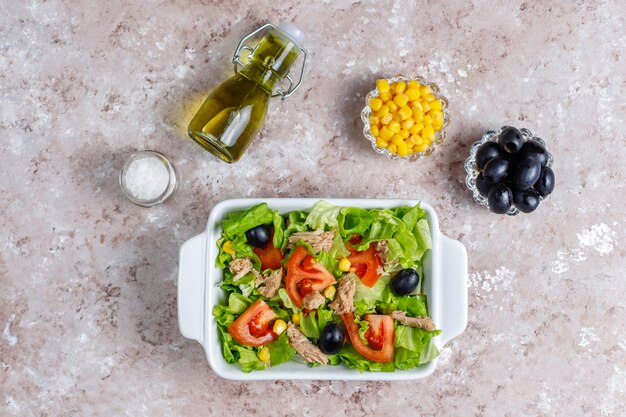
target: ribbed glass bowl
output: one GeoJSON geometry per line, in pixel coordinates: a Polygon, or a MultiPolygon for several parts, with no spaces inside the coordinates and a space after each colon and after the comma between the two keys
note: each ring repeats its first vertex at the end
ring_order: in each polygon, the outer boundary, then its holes
{"type": "Polygon", "coordinates": [[[447,135],[446,128],[450,123],[451,120],[448,108],[448,99],[441,93],[438,85],[431,82],[427,82],[422,76],[406,77],[402,75],[398,75],[387,79],[389,84],[399,81],[407,83],[412,80],[416,81],[431,88],[434,95],[442,102],[443,124],[441,130],[435,132],[435,139],[425,151],[408,155],[404,157],[392,153],[387,149],[379,147],[376,143],[376,138],[372,135],[369,120],[372,111],[368,104],[371,98],[380,96],[376,88],[367,94],[365,100],[365,106],[361,112],[361,119],[364,124],[363,133],[365,138],[370,142],[372,147],[375,152],[388,158],[394,160],[407,160],[413,162],[424,156],[430,155],[439,145],[445,141],[447,135]]]}
{"type": "MultiPolygon", "coordinates": [[[[470,149],[470,156],[465,160],[464,167],[467,173],[465,183],[468,189],[472,192],[474,200],[479,204],[484,206],[490,209],[487,197],[481,195],[476,186],[476,179],[480,172],[476,163],[476,155],[480,147],[487,142],[497,142],[500,134],[504,130],[511,126],[502,126],[498,131],[489,131],[485,132],[481,139],[473,143],[470,149]]],[[[532,132],[527,129],[523,128],[518,130],[522,133],[524,141],[534,140],[545,147],[545,143],[541,138],[533,136],[532,132]]],[[[513,204],[506,214],[511,216],[516,215],[520,212],[513,204]]],[[[551,167],[553,163],[553,157],[548,151],[548,160],[546,166],[551,167]]],[[[540,200],[546,198],[540,196],[540,200]]]]}

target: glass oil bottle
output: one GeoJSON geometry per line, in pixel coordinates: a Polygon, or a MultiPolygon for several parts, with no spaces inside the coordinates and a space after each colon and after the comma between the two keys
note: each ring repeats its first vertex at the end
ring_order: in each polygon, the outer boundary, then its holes
{"type": "Polygon", "coordinates": [[[217,86],[210,94],[191,121],[188,127],[188,133],[192,139],[208,151],[229,163],[239,160],[264,123],[270,97],[281,96],[283,99],[290,96],[300,86],[306,62],[306,50],[300,46],[304,39],[303,33],[292,24],[280,24],[278,27],[268,23],[245,37],[241,40],[233,56],[235,74],[217,86]],[[290,68],[301,52],[304,56],[299,80],[295,85],[289,74],[290,68]],[[246,41],[266,29],[270,30],[254,48],[245,45],[246,41]],[[283,79],[289,80],[289,87],[287,91],[274,90],[283,79]],[[250,52],[247,64],[242,63],[240,56],[242,49],[250,52]]]}

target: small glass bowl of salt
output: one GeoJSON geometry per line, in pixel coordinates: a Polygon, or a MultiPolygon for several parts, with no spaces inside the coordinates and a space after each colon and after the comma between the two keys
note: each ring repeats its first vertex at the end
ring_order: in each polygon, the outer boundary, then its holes
{"type": "Polygon", "coordinates": [[[150,207],[164,202],[173,195],[177,188],[178,184],[178,176],[175,167],[169,159],[159,152],[148,150],[144,150],[133,153],[126,162],[120,174],[119,180],[122,189],[127,198],[135,204],[145,207],[150,207]]]}

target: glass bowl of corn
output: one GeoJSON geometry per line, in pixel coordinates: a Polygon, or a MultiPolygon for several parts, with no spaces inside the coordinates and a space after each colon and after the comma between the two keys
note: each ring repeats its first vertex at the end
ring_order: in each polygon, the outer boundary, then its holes
{"type": "Polygon", "coordinates": [[[451,121],[448,109],[448,99],[441,93],[437,84],[426,81],[422,76],[408,77],[399,75],[386,79],[380,79],[376,81],[376,88],[366,95],[366,104],[361,113],[361,118],[364,124],[363,132],[365,137],[370,143],[375,152],[394,160],[400,160],[417,161],[420,157],[430,155],[446,138],[446,128],[451,121]]]}

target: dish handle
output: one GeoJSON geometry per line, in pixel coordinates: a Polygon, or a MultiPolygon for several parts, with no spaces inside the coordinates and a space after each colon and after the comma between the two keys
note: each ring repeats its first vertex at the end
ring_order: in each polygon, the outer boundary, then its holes
{"type": "Polygon", "coordinates": [[[183,336],[187,338],[192,339],[204,344],[205,290],[206,235],[203,233],[188,240],[181,246],[179,258],[179,263],[178,286],[177,293],[178,297],[178,322],[180,331],[183,336]]]}
{"type": "Polygon", "coordinates": [[[443,346],[463,332],[467,326],[468,312],[468,298],[467,283],[468,267],[467,252],[465,247],[461,242],[442,235],[441,246],[441,253],[445,255],[445,259],[442,260],[441,266],[443,281],[443,290],[446,294],[443,306],[442,318],[443,318],[441,338],[443,346]]]}

